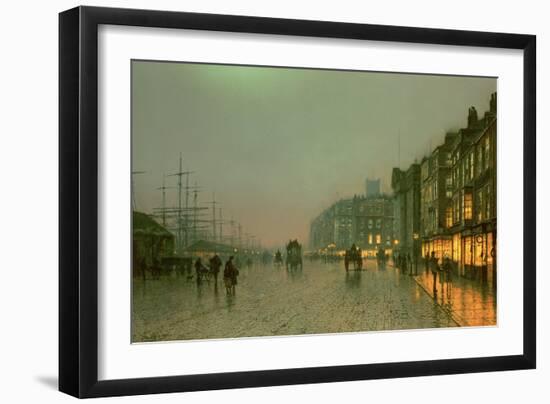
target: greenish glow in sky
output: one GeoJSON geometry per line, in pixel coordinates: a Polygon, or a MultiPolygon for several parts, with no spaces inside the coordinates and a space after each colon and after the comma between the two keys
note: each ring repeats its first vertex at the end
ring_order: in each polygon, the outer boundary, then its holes
{"type": "MultiPolygon", "coordinates": [[[[290,238],[307,241],[310,220],[338,198],[364,193],[364,178],[381,178],[384,191],[390,192],[391,169],[399,164],[403,169],[441,142],[446,131],[465,126],[468,107],[474,105],[481,116],[488,108],[490,94],[496,91],[497,79],[481,78],[320,70],[134,61],[132,65],[133,170],[147,172],[134,178],[137,209],[148,212],[161,205],[161,194],[157,189],[162,183],[162,176],[177,171],[180,151],[184,158],[184,168],[196,171],[191,180],[202,186],[201,203],[212,201],[212,191],[223,207],[225,219],[232,217],[243,225],[244,231],[253,234],[267,246],[279,246],[290,238]],[[401,144],[400,162],[397,149],[398,136],[401,144]]],[[[167,193],[168,206],[176,206],[176,190],[167,193]]],[[[176,185],[172,178],[166,185],[176,185]]]]}

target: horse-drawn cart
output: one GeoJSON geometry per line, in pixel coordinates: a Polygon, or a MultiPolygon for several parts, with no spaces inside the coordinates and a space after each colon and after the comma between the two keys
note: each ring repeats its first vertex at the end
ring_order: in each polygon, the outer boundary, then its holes
{"type": "Polygon", "coordinates": [[[288,243],[286,250],[287,254],[286,255],[286,269],[293,271],[299,269],[301,270],[303,266],[302,259],[302,250],[300,245],[297,240],[293,240],[288,243]]]}

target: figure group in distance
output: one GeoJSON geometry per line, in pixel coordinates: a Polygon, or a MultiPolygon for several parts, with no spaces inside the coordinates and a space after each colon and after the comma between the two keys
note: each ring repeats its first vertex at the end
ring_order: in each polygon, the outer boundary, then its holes
{"type": "MultiPolygon", "coordinates": [[[[223,264],[221,258],[216,254],[209,259],[209,265],[208,267],[203,264],[200,257],[196,259],[194,266],[197,285],[200,286],[203,281],[210,281],[213,277],[215,286],[217,289],[218,277],[219,273],[223,264]]],[[[235,285],[237,285],[237,279],[239,272],[233,261],[235,257],[230,256],[225,265],[223,276],[223,280],[226,290],[227,295],[235,295],[235,285]]]]}

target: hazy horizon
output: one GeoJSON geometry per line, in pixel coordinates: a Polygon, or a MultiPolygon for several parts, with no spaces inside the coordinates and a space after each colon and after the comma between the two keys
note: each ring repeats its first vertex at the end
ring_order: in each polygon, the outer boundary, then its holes
{"type": "MultiPolygon", "coordinates": [[[[205,206],[216,195],[226,220],[232,218],[243,225],[243,232],[252,234],[266,246],[279,246],[292,237],[307,243],[310,221],[337,199],[365,193],[365,178],[381,178],[383,192],[390,192],[391,169],[399,165],[403,170],[441,143],[446,132],[466,126],[468,107],[475,106],[480,116],[489,108],[490,93],[497,91],[497,79],[490,78],[264,67],[132,61],[132,170],[146,172],[133,177],[136,209],[149,213],[161,205],[162,176],[177,172],[180,152],[184,158],[183,169],[195,171],[189,181],[202,187],[198,201],[205,206]],[[400,158],[398,154],[398,137],[400,145],[400,158]]],[[[169,189],[166,194],[168,207],[177,205],[177,190],[169,189]]],[[[166,177],[166,186],[176,186],[176,177],[166,177]]]]}

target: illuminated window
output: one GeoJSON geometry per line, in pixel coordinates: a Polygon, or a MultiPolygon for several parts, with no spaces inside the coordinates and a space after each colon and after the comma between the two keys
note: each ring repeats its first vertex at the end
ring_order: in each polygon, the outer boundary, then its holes
{"type": "Polygon", "coordinates": [[[484,205],[483,190],[479,190],[477,193],[476,204],[476,217],[478,221],[482,221],[484,219],[484,215],[485,207],[484,205]]]}
{"type": "Polygon", "coordinates": [[[460,241],[460,233],[459,235],[458,233],[453,235],[452,244],[452,255],[453,259],[455,262],[459,262],[461,258],[460,241]]]}
{"type": "Polygon", "coordinates": [[[373,239],[372,234],[369,234],[368,237],[368,244],[372,244],[373,239]]]}
{"type": "Polygon", "coordinates": [[[381,244],[381,236],[382,235],[378,234],[376,236],[376,244],[381,244]]]}
{"type": "Polygon", "coordinates": [[[448,228],[452,227],[453,221],[453,211],[452,207],[447,207],[446,210],[445,222],[445,226],[448,228]]]}
{"type": "Polygon", "coordinates": [[[472,218],[472,194],[470,193],[465,193],[464,196],[464,220],[471,220],[472,218]]]}
{"type": "Polygon", "coordinates": [[[454,200],[454,219],[455,223],[456,223],[460,222],[461,218],[460,201],[458,197],[457,196],[454,200]]]}

